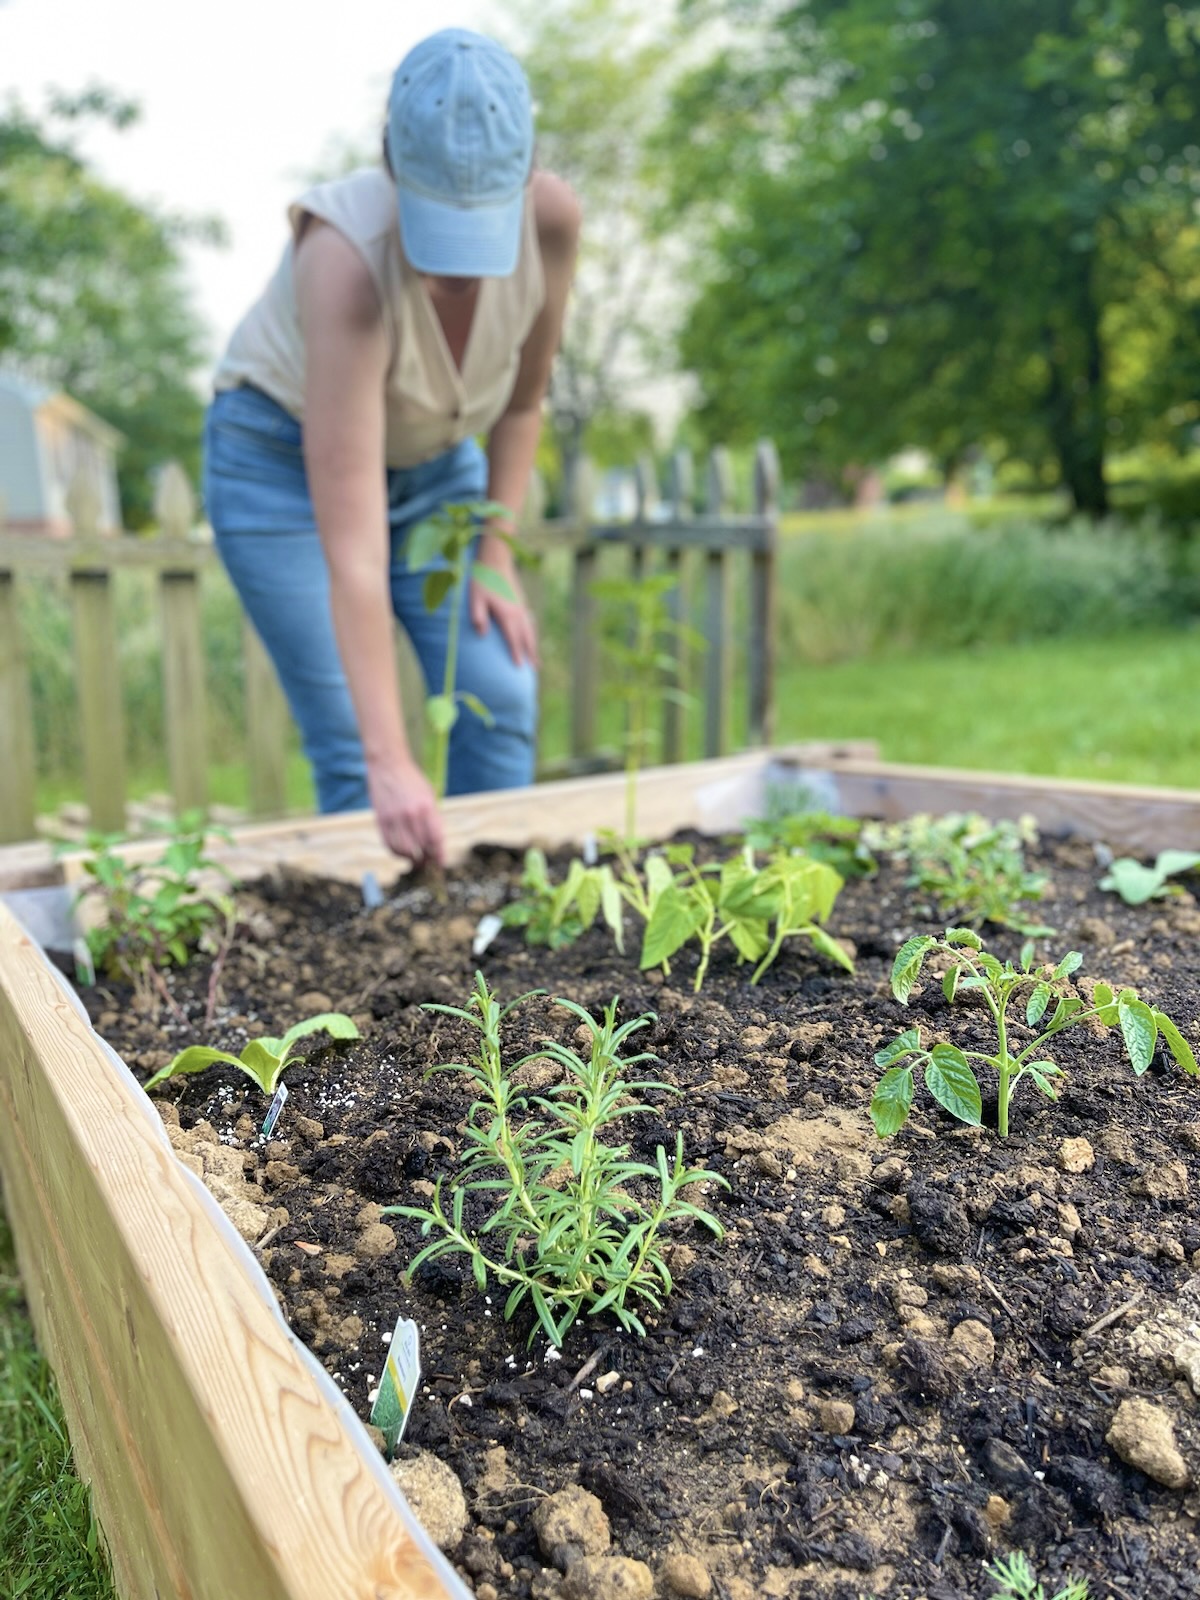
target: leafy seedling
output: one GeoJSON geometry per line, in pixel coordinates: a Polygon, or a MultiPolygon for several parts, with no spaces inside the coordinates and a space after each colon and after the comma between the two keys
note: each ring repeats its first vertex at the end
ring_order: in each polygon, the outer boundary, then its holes
{"type": "Polygon", "coordinates": [[[154,1074],[143,1087],[149,1092],[171,1077],[199,1072],[217,1063],[233,1066],[248,1075],[268,1095],[273,1094],[285,1069],[300,1057],[294,1047],[300,1039],[322,1030],[336,1040],[352,1040],[360,1037],[358,1028],[350,1017],[339,1011],[315,1015],[294,1025],[280,1038],[266,1037],[250,1040],[239,1055],[211,1047],[191,1046],[178,1053],[171,1063],[154,1074]]]}
{"type": "Polygon", "coordinates": [[[1086,1580],[1072,1578],[1052,1596],[1048,1595],[1045,1585],[1040,1581],[1033,1567],[1021,1551],[996,1561],[987,1570],[987,1577],[998,1586],[990,1600],[1089,1600],[1089,1587],[1086,1580]]]}
{"type": "Polygon", "coordinates": [[[523,928],[527,944],[559,949],[575,941],[594,924],[601,912],[619,951],[624,952],[621,889],[608,865],[589,867],[577,858],[571,862],[565,879],[558,886],[552,882],[544,853],[535,847],[525,853],[519,896],[501,910],[503,926],[523,928]]]}
{"type": "Polygon", "coordinates": [[[1027,869],[1024,848],[1037,840],[1033,819],[991,821],[976,814],[952,814],[937,818],[921,814],[896,824],[866,826],[862,835],[865,846],[878,849],[910,867],[909,884],[931,897],[939,916],[978,928],[987,923],[1008,927],[1028,937],[1050,937],[1055,930],[1030,920],[1021,903],[1042,898],[1048,879],[1027,869]]]}
{"type": "Polygon", "coordinates": [[[756,852],[802,854],[832,866],[843,878],[874,874],[878,864],[862,840],[864,823],[859,819],[813,810],[754,819],[746,824],[743,843],[756,852]]]}
{"type": "Polygon", "coordinates": [[[675,1223],[699,1223],[721,1238],[720,1221],[686,1197],[692,1184],[725,1181],[710,1171],[685,1167],[680,1134],[671,1160],[659,1145],[654,1163],[631,1160],[627,1143],[608,1143],[603,1134],[624,1120],[652,1109],[636,1097],[649,1091],[678,1092],[655,1080],[624,1075],[655,1058],[649,1053],[622,1054],[631,1037],[654,1021],[646,1014],[617,1025],[615,998],[598,1021],[569,999],[555,1001],[586,1025],[591,1043],[586,1055],[550,1040],[537,1055],[505,1065],[500,1025],[529,995],[502,1008],[479,972],[467,1009],[431,1004],[424,1009],[462,1019],[479,1033],[478,1049],[467,1064],[446,1063],[429,1070],[465,1072],[478,1092],[465,1125],[467,1152],[449,1184],[439,1180],[429,1208],[398,1206],[383,1211],[419,1221],[423,1237],[434,1236],[409,1264],[408,1277],[424,1263],[447,1254],[466,1255],[481,1293],[492,1279],[508,1289],[503,1315],[509,1320],[527,1299],[537,1316],[530,1340],[540,1327],[557,1348],[578,1316],[611,1311],[625,1330],[645,1334],[637,1303],[658,1311],[674,1285],[664,1251],[663,1230],[675,1223]],[[564,1080],[542,1095],[528,1095],[514,1076],[532,1060],[549,1057],[565,1070],[564,1080]],[[495,1205],[479,1228],[469,1226],[465,1207],[472,1195],[486,1195],[495,1205]]]}
{"type": "Polygon", "coordinates": [[[645,864],[647,916],[640,964],[643,970],[664,964],[690,941],[699,945],[701,957],[694,982],[696,993],[702,988],[713,950],[727,937],[742,960],[756,963],[751,983],[756,985],[777,957],[786,938],[803,937],[847,971],[854,967],[845,950],[820,925],[828,919],[844,881],[831,867],[803,856],[779,855],[760,868],[746,849],[722,862],[697,865],[692,846],[680,844],[648,858],[645,864]]]}
{"type": "Polygon", "coordinates": [[[1118,858],[1113,860],[1106,875],[1099,883],[1099,889],[1118,894],[1128,905],[1141,905],[1153,898],[1161,898],[1182,893],[1182,887],[1168,882],[1169,878],[1200,866],[1200,854],[1170,849],[1159,853],[1152,867],[1131,858],[1118,858]]]}
{"type": "MultiPolygon", "coordinates": [[[[511,517],[510,509],[494,501],[448,503],[413,529],[406,548],[409,571],[430,567],[436,560],[444,563],[427,572],[423,586],[423,603],[428,613],[435,613],[448,602],[450,607],[442,690],[426,699],[426,711],[433,738],[432,784],[439,799],[446,794],[450,736],[464,704],[489,727],[495,721],[490,711],[476,695],[456,688],[463,589],[468,573],[475,582],[505,600],[514,601],[518,597],[501,573],[481,562],[470,563],[470,554],[481,523],[490,519],[511,517]]],[[[508,544],[520,556],[518,542],[511,533],[494,526],[488,531],[508,544]]]]}
{"type": "Polygon", "coordinates": [[[998,1082],[998,1132],[1007,1137],[1011,1099],[1018,1085],[1027,1078],[1048,1099],[1057,1099],[1062,1070],[1043,1054],[1048,1041],[1067,1028],[1094,1020],[1120,1030],[1130,1063],[1139,1077],[1149,1069],[1160,1036],[1183,1071],[1194,1077],[1200,1070],[1190,1046],[1170,1017],[1146,1004],[1128,987],[1117,995],[1104,983],[1096,982],[1091,1006],[1070,992],[1069,978],[1082,965],[1082,956],[1073,950],[1054,966],[1035,961],[1033,940],[1024,944],[1019,965],[1001,961],[985,950],[979,936],[970,928],[951,928],[942,939],[922,934],[901,945],[894,962],[891,980],[893,995],[906,1006],[929,953],[937,949],[950,957],[942,988],[949,1003],[971,990],[979,993],[996,1029],[998,1045],[993,1055],[941,1042],[925,1049],[919,1026],[907,1031],[874,1056],[876,1064],[884,1069],[869,1110],[879,1137],[895,1134],[907,1120],[914,1097],[914,1072],[920,1067],[930,1093],[952,1116],[969,1125],[981,1125],[982,1098],[973,1061],[994,1071],[998,1082]],[[1017,1052],[1010,1047],[1010,1005],[1019,994],[1025,998],[1024,1022],[1038,1031],[1033,1041],[1017,1052]]]}
{"type": "Polygon", "coordinates": [[[610,625],[601,636],[611,669],[606,681],[604,694],[624,704],[626,712],[624,739],[625,797],[625,841],[631,849],[636,842],[636,794],[638,773],[655,748],[658,736],[651,717],[656,700],[669,701],[686,708],[695,702],[678,684],[679,650],[685,647],[701,652],[708,647],[703,635],[680,620],[672,607],[672,597],[678,589],[678,578],[668,574],[621,579],[607,579],[592,583],[590,592],[610,611],[610,625]]]}

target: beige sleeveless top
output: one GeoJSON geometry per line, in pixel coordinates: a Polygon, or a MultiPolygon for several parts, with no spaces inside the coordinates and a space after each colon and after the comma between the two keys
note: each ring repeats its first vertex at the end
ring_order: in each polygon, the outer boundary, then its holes
{"type": "Polygon", "coordinates": [[[293,235],[267,288],[236,329],[214,377],[217,391],[248,383],[266,392],[294,417],[303,420],[305,348],[297,310],[293,277],[294,251],[302,218],[310,213],[338,229],[362,255],[379,291],[391,353],[386,378],[386,465],[407,468],[433,458],[469,436],[486,432],[504,411],[517,375],[521,349],[544,303],[545,288],[532,197],[527,197],[518,266],[509,278],[482,278],[460,374],[426,289],[401,249],[395,186],[383,167],[361,171],[308,190],[288,210],[293,235]]]}

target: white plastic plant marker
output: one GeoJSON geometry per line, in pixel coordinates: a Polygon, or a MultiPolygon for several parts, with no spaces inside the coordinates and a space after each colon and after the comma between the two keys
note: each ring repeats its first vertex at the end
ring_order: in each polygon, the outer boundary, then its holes
{"type": "Polygon", "coordinates": [[[594,866],[598,863],[599,857],[598,839],[596,833],[592,831],[585,834],[582,841],[581,854],[585,866],[590,867],[594,866]]]}
{"type": "Polygon", "coordinates": [[[95,966],[91,951],[85,938],[81,936],[73,941],[73,955],[77,980],[81,986],[93,987],[96,982],[95,966]]]}
{"type": "Polygon", "coordinates": [[[374,872],[368,871],[363,874],[361,889],[364,907],[369,910],[379,909],[385,902],[385,895],[374,872]]]}
{"type": "Polygon", "coordinates": [[[400,1315],[396,1322],[378,1391],[368,1420],[384,1434],[386,1455],[390,1459],[403,1435],[420,1380],[420,1334],[415,1322],[400,1315]]]}
{"type": "Polygon", "coordinates": [[[273,1098],[262,1126],[262,1133],[264,1137],[269,1137],[277,1124],[279,1117],[288,1096],[288,1091],[286,1085],[280,1084],[273,1098]]]}
{"type": "Polygon", "coordinates": [[[503,927],[502,918],[494,913],[487,913],[481,917],[474,934],[472,945],[472,954],[476,957],[482,956],[494,941],[503,927]]]}

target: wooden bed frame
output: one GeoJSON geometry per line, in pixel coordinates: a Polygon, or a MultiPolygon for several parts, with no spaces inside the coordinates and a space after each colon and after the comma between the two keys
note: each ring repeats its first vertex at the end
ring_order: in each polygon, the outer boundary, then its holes
{"type": "MultiPolygon", "coordinates": [[[[199,1181],[175,1159],[157,1115],[129,1070],[91,1028],[76,997],[9,910],[0,902],[0,1176],[36,1330],[57,1374],[79,1470],[91,1485],[122,1600],[411,1600],[468,1594],[417,1525],[361,1423],[328,1377],[286,1326],[259,1264],[199,1181]]],[[[854,814],[891,817],[971,808],[997,818],[1033,813],[1046,832],[1075,832],[1118,848],[1200,847],[1200,793],[893,766],[878,762],[871,745],[812,744],[648,771],[639,777],[639,826],[648,837],[691,826],[709,832],[732,830],[761,810],[770,790],[800,785],[818,802],[854,814]]],[[[556,845],[623,823],[624,779],[610,775],[449,801],[445,808],[451,853],[460,858],[476,843],[556,845]]],[[[389,882],[398,866],[379,845],[369,814],[246,826],[217,853],[242,878],[288,866],[357,880],[368,870],[389,882]]],[[[0,850],[0,890],[78,878],[78,862],[55,860],[44,846],[0,850]]]]}

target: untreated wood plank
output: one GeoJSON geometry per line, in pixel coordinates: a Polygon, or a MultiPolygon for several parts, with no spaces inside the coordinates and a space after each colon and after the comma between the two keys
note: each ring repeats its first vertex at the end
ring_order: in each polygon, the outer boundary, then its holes
{"type": "Polygon", "coordinates": [[[121,831],[125,824],[125,772],[124,727],[119,677],[116,626],[110,575],[106,567],[72,570],[70,581],[73,614],[77,682],[83,749],[86,794],[92,827],[106,831],[121,831]]]}
{"type": "Polygon", "coordinates": [[[177,816],[208,808],[207,708],[199,584],[195,571],[164,569],[160,581],[163,653],[164,715],[171,791],[177,816]]]}
{"type": "Polygon", "coordinates": [[[927,768],[852,760],[839,764],[834,774],[841,806],[847,814],[897,819],[924,812],[976,811],[994,820],[1032,815],[1046,834],[1068,834],[1105,842],[1111,846],[1150,853],[1169,847],[1200,850],[1200,792],[954,769],[927,768]]]}
{"type": "Polygon", "coordinates": [[[36,776],[30,684],[19,615],[17,584],[11,572],[0,569],[0,844],[33,839],[35,831],[35,798],[36,776]]]}
{"type": "Polygon", "coordinates": [[[243,620],[243,647],[247,748],[247,773],[250,810],[255,817],[280,817],[287,810],[287,739],[289,720],[287,704],[268,653],[249,619],[243,620]]]}
{"type": "Polygon", "coordinates": [[[200,1183],[177,1162],[142,1091],[93,1033],[43,958],[4,908],[0,906],[0,1170],[36,1328],[58,1376],[74,1447],[112,1553],[118,1589],[125,1600],[423,1600],[468,1593],[414,1525],[380,1458],[328,1378],[284,1326],[268,1284],[200,1183]]]}

